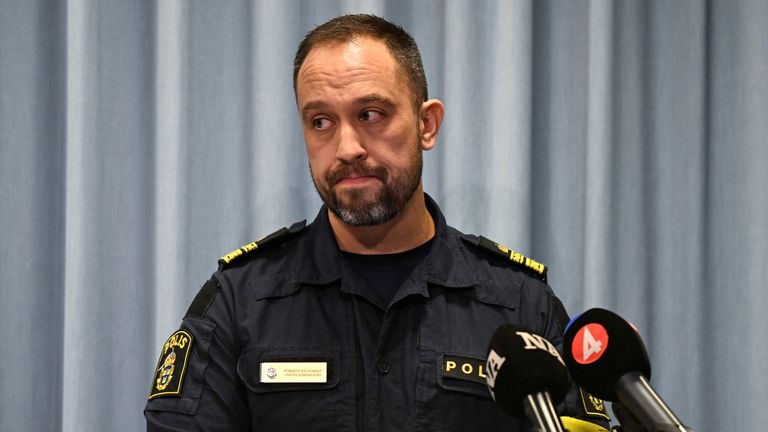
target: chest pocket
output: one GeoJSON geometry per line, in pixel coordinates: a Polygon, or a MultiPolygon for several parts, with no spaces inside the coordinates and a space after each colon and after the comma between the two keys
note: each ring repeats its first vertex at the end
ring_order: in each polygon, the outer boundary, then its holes
{"type": "Polygon", "coordinates": [[[285,346],[281,347],[255,347],[246,350],[238,360],[237,371],[247,390],[253,430],[268,431],[351,431],[354,427],[354,385],[350,384],[351,374],[347,372],[351,365],[345,365],[339,347],[285,346]]]}
{"type": "Polygon", "coordinates": [[[418,402],[416,430],[420,431],[443,430],[485,430],[490,431],[521,430],[522,424],[504,413],[492,399],[485,383],[481,381],[480,375],[484,375],[485,371],[478,368],[484,361],[479,353],[454,353],[438,352],[424,349],[420,352],[419,379],[417,395],[418,402]]]}
{"type": "Polygon", "coordinates": [[[425,315],[420,326],[419,355],[419,369],[417,381],[417,410],[416,431],[445,430],[485,430],[489,431],[522,430],[523,423],[507,415],[493,400],[485,383],[485,351],[493,331],[501,324],[519,321],[513,304],[478,299],[468,296],[437,293],[431,298],[428,306],[430,313],[425,315]]]}

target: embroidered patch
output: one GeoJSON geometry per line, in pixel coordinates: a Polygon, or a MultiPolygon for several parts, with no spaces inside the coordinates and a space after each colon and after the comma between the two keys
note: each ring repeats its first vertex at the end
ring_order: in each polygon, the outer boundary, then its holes
{"type": "Polygon", "coordinates": [[[485,360],[455,355],[446,354],[443,356],[442,369],[442,377],[449,378],[465,381],[475,382],[486,385],[485,360]]]}
{"type": "Polygon", "coordinates": [[[611,419],[607,412],[604,402],[602,399],[597,398],[580,388],[579,387],[579,391],[581,398],[582,404],[587,415],[587,416],[601,418],[608,420],[611,419]]]}
{"type": "Polygon", "coordinates": [[[186,330],[179,330],[170,336],[163,346],[153,378],[152,386],[149,397],[150,400],[161,396],[166,397],[171,396],[180,397],[182,385],[187,363],[193,340],[192,336],[186,330]]]}

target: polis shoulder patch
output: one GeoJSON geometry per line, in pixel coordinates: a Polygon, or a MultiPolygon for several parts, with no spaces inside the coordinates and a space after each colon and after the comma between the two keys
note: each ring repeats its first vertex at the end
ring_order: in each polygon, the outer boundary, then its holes
{"type": "Polygon", "coordinates": [[[589,417],[605,419],[610,421],[611,419],[605,407],[604,401],[590,394],[579,387],[580,399],[586,415],[589,417]]]}
{"type": "Polygon", "coordinates": [[[149,396],[149,400],[159,397],[181,397],[181,391],[185,372],[193,340],[192,334],[184,330],[178,330],[170,336],[163,346],[153,378],[151,390],[149,396]]]}
{"type": "Polygon", "coordinates": [[[224,268],[243,256],[251,253],[257,250],[266,248],[267,246],[271,246],[281,244],[290,238],[299,233],[306,227],[306,220],[292,224],[289,228],[284,227],[256,241],[247,244],[221,257],[218,261],[220,270],[224,268]]]}
{"type": "Polygon", "coordinates": [[[547,281],[547,266],[532,259],[527,257],[520,253],[510,249],[504,245],[493,241],[482,236],[461,236],[465,241],[483,250],[487,251],[504,258],[510,261],[522,270],[540,279],[546,283],[547,281]]]}

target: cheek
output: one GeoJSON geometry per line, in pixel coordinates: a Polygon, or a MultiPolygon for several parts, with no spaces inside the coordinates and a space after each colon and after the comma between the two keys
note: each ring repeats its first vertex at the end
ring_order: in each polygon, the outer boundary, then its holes
{"type": "Polygon", "coordinates": [[[335,152],[329,145],[323,145],[313,141],[305,139],[305,145],[307,157],[312,170],[313,175],[322,177],[328,171],[329,167],[333,162],[335,157],[335,152]]]}
{"type": "Polygon", "coordinates": [[[385,152],[388,159],[402,163],[410,160],[421,150],[419,137],[414,128],[403,128],[396,133],[392,135],[388,140],[389,145],[385,146],[383,150],[385,152]]]}

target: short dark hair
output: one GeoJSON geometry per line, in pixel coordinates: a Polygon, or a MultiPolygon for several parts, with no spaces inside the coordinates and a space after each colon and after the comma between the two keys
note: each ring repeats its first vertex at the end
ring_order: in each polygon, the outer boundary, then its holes
{"type": "Polygon", "coordinates": [[[356,38],[367,37],[384,42],[390,53],[400,65],[408,81],[412,94],[412,101],[417,112],[422,102],[426,101],[428,92],[426,79],[419,50],[415,41],[403,28],[380,17],[367,14],[351,14],[337,17],[317,27],[308,33],[299,45],[294,59],[293,84],[295,94],[298,74],[300,69],[311,50],[319,46],[338,43],[346,43],[356,38]]]}

